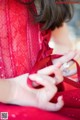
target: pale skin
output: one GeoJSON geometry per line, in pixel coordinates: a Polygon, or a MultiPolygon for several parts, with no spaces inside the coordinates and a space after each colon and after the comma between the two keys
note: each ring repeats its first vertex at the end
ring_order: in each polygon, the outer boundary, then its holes
{"type": "MultiPolygon", "coordinates": [[[[51,35],[53,40],[55,44],[54,49],[53,47],[54,51],[53,49],[53,54],[56,53],[54,54],[59,54],[66,55],[66,53],[70,53],[68,52],[73,51],[75,52],[75,56],[72,58],[75,60],[80,64],[80,51],[76,49],[75,51],[74,48],[75,47],[73,42],[71,41],[69,28],[68,27],[66,23],[64,23],[62,27],[58,28],[56,28],[53,32],[52,30],[52,35],[51,35]]],[[[54,60],[53,59],[53,64],[59,62],[57,61],[61,61],[62,64],[68,62],[69,66],[71,67],[68,68],[68,72],[67,73],[63,73],[63,76],[65,76],[69,77],[75,74],[76,74],[77,70],[76,68],[76,64],[70,60],[68,61],[67,62],[67,57],[64,61],[64,56],[62,61],[62,58],[54,60]]],[[[73,80],[77,82],[79,80],[77,78],[73,80]]],[[[63,64],[60,69],[61,69],[62,72],[63,70],[63,64]]]]}
{"type": "MultiPolygon", "coordinates": [[[[72,51],[68,53],[65,53],[63,57],[60,58],[53,61],[54,65],[49,66],[38,71],[36,72],[38,73],[29,75],[29,73],[24,74],[17,77],[5,80],[0,79],[0,102],[12,104],[15,104],[23,106],[33,106],[42,109],[50,111],[57,111],[61,109],[63,107],[64,103],[62,96],[59,96],[57,102],[58,103],[53,103],[49,102],[55,95],[57,93],[57,89],[56,85],[62,82],[63,80],[63,74],[61,69],[62,65],[66,62],[69,62],[72,58],[77,59],[79,56],[75,50],[72,51]],[[31,88],[27,85],[27,81],[26,81],[28,77],[33,81],[31,82],[36,82],[41,85],[44,86],[42,89],[39,89],[31,88]],[[53,78],[48,75],[52,74],[53,72],[55,75],[55,77],[53,78]]],[[[73,64],[72,62],[71,64],[73,64]]],[[[65,76],[67,76],[66,74],[65,76]]]]}
{"type": "Polygon", "coordinates": [[[73,48],[73,42],[71,41],[69,29],[66,23],[64,23],[62,27],[58,28],[57,28],[53,31],[52,32],[51,37],[53,40],[55,44],[54,49],[54,51],[52,52],[60,54],[66,54],[64,53],[71,51],[69,50],[73,50],[74,46],[73,48]]]}

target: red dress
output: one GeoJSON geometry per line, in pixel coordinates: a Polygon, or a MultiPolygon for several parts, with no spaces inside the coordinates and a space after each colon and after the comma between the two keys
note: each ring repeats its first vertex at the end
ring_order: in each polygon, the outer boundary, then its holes
{"type": "MultiPolygon", "coordinates": [[[[44,61],[43,60],[42,65],[40,61],[43,59],[47,60],[46,61],[47,63],[45,66],[51,64],[51,58],[50,56],[51,50],[48,46],[49,38],[50,40],[51,31],[49,30],[42,32],[40,32],[40,25],[35,23],[27,7],[19,2],[18,0],[1,0],[0,3],[0,78],[9,78],[17,76],[25,73],[36,72],[37,67],[34,67],[37,65],[34,63],[40,63],[42,67],[43,64],[44,66],[44,61]],[[48,59],[50,61],[48,62],[47,61],[48,59]],[[44,58],[47,57],[47,59],[44,58]]],[[[80,85],[75,83],[76,85],[72,82],[72,87],[71,84],[65,80],[67,82],[65,82],[61,85],[59,87],[63,86],[62,87],[55,97],[54,100],[56,100],[57,96],[62,95],[63,95],[64,100],[65,104],[63,108],[60,111],[56,112],[48,112],[32,107],[24,107],[13,105],[9,105],[0,103],[0,112],[8,112],[9,116],[9,120],[14,120],[12,119],[19,120],[36,120],[34,119],[41,120],[54,120],[52,119],[59,120],[67,120],[72,119],[70,120],[77,119],[75,120],[80,119],[80,85]]],[[[31,6],[34,7],[34,5],[31,6]]]]}

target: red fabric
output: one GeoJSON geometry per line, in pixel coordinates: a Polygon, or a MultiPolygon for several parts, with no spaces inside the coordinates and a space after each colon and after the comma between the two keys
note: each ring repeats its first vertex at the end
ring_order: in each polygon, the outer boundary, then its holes
{"type": "Polygon", "coordinates": [[[36,60],[38,52],[40,49],[40,45],[39,37],[40,39],[39,25],[35,23],[34,22],[29,11],[26,6],[21,3],[20,4],[18,0],[2,0],[0,3],[0,77],[3,78],[7,78],[17,76],[19,75],[30,71],[36,60]],[[34,44],[35,42],[36,44],[36,45],[34,44]]]}
{"type": "MultiPolygon", "coordinates": [[[[49,30],[42,32],[40,32],[40,26],[39,24],[35,24],[30,13],[25,5],[23,5],[17,0],[1,0],[0,3],[0,78],[8,78],[17,76],[28,72],[33,73],[37,71],[37,70],[41,68],[49,65],[52,64],[51,61],[51,57],[50,55],[52,51],[48,46],[49,38],[50,40],[51,31],[49,30]],[[44,64],[44,60],[45,62],[47,64],[44,64]]],[[[58,92],[54,99],[50,100],[53,102],[57,100],[56,99],[59,95],[63,95],[64,101],[65,103],[64,108],[57,112],[49,112],[41,110],[36,108],[30,107],[24,107],[12,105],[8,105],[2,104],[0,102],[0,112],[8,112],[9,116],[9,120],[14,120],[12,119],[19,120],[42,120],[67,120],[80,119],[80,83],[70,82],[72,81],[66,78],[65,78],[63,84],[58,86],[60,90],[59,91],[61,92],[58,92]]],[[[34,7],[34,6],[35,5],[31,6],[34,7]]]]}

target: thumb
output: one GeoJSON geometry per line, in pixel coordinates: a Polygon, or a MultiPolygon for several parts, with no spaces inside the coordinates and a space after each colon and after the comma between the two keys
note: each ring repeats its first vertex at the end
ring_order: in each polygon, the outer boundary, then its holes
{"type": "Polygon", "coordinates": [[[59,68],[62,66],[62,63],[58,62],[54,64],[54,67],[59,68]]]}

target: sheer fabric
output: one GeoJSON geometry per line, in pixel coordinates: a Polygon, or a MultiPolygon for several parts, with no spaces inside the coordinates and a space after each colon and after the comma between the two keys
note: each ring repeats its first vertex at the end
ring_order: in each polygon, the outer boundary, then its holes
{"type": "Polygon", "coordinates": [[[40,42],[41,42],[39,38],[40,38],[39,25],[35,23],[34,22],[32,18],[30,13],[25,5],[23,5],[17,0],[4,0],[0,1],[0,77],[3,78],[8,78],[20,75],[21,74],[29,72],[34,64],[35,63],[38,52],[40,49],[40,42]]]}

